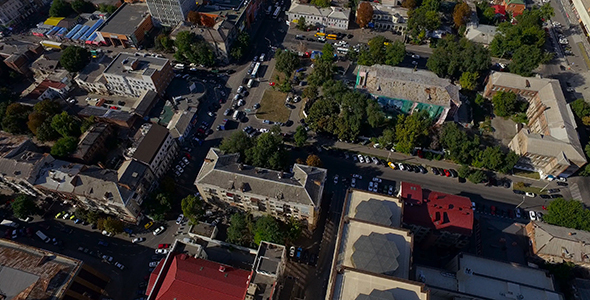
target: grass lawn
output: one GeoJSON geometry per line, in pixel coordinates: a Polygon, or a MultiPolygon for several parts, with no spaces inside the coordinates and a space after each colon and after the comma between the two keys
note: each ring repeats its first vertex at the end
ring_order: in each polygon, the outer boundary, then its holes
{"type": "Polygon", "coordinates": [[[517,176],[521,176],[530,178],[535,179],[540,179],[540,176],[538,172],[529,172],[522,170],[514,170],[514,175],[517,176]]]}
{"type": "Polygon", "coordinates": [[[260,108],[257,110],[256,117],[262,120],[266,119],[275,122],[281,122],[286,123],[289,119],[290,111],[285,105],[285,100],[288,94],[277,91],[271,89],[267,89],[264,94],[260,103],[260,108]]]}

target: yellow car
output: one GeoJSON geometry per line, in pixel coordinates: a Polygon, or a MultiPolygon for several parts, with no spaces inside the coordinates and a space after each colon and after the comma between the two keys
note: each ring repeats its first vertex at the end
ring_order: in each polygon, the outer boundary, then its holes
{"type": "Polygon", "coordinates": [[[388,162],[388,166],[393,169],[395,170],[397,167],[394,163],[390,162],[388,162]]]}
{"type": "Polygon", "coordinates": [[[153,226],[154,223],[152,221],[148,222],[148,223],[144,225],[145,229],[149,229],[152,225],[153,226]]]}
{"type": "Polygon", "coordinates": [[[65,213],[62,211],[63,212],[59,212],[55,217],[57,219],[61,218],[65,213]]]}

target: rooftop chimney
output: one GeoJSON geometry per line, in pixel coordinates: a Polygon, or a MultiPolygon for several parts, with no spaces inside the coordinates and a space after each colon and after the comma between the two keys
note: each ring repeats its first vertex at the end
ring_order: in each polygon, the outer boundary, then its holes
{"type": "Polygon", "coordinates": [[[220,272],[224,273],[225,271],[225,267],[224,266],[220,266],[219,269],[220,272]]]}

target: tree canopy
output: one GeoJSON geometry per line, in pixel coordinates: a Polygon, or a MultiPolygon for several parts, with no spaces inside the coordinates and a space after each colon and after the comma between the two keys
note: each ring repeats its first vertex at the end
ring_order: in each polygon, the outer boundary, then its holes
{"type": "Polygon", "coordinates": [[[271,130],[271,132],[264,133],[256,138],[251,138],[241,131],[236,132],[221,141],[220,150],[229,153],[239,153],[242,160],[247,163],[257,167],[268,168],[276,170],[281,170],[286,168],[288,163],[288,154],[284,147],[282,136],[271,130]]]}
{"type": "Polygon", "coordinates": [[[215,56],[212,47],[203,39],[192,32],[188,31],[183,31],[178,33],[175,42],[177,50],[174,55],[176,60],[202,65],[209,67],[215,64],[215,56]]]}
{"type": "Polygon", "coordinates": [[[362,28],[366,27],[373,17],[373,9],[372,5],[368,2],[364,1],[360,3],[356,12],[356,23],[362,28]]]}
{"type": "Polygon", "coordinates": [[[75,0],[71,2],[71,7],[75,12],[79,14],[84,13],[91,13],[95,11],[96,9],[95,5],[91,2],[83,0],[75,0]]]}
{"type": "Polygon", "coordinates": [[[68,114],[67,112],[63,111],[62,113],[57,115],[53,116],[51,124],[54,130],[60,134],[64,137],[77,137],[81,134],[80,129],[80,124],[78,120],[74,117],[68,114]]]}
{"type": "Polygon", "coordinates": [[[64,158],[62,157],[66,157],[72,153],[77,149],[78,142],[78,138],[70,136],[66,136],[68,137],[63,137],[57,140],[53,146],[52,147],[50,153],[54,156],[64,158]]]}
{"type": "Polygon", "coordinates": [[[528,102],[526,101],[519,100],[517,95],[515,93],[508,91],[498,91],[492,98],[492,102],[494,106],[494,112],[497,116],[504,117],[508,117],[518,113],[526,112],[526,110],[528,107],[528,102]]]}
{"type": "Polygon", "coordinates": [[[581,119],[587,116],[590,116],[590,104],[587,103],[584,99],[580,98],[570,103],[570,105],[571,109],[576,116],[580,119],[581,119]]]}
{"type": "Polygon", "coordinates": [[[275,55],[276,65],[277,70],[285,74],[289,78],[299,65],[300,62],[298,57],[293,52],[286,50],[281,51],[277,51],[275,55]]]}
{"type": "Polygon", "coordinates": [[[432,122],[428,115],[428,111],[422,111],[409,115],[400,114],[397,118],[395,129],[396,151],[404,153],[411,153],[414,149],[416,147],[422,144],[428,135],[428,130],[432,122]]]}
{"type": "Polygon", "coordinates": [[[310,3],[315,6],[323,8],[326,8],[330,6],[331,2],[330,0],[311,0],[311,2],[310,3]]]}
{"type": "Polygon", "coordinates": [[[318,167],[322,167],[322,162],[320,158],[317,155],[313,154],[309,154],[306,160],[306,164],[309,166],[318,167]]]}
{"type": "Polygon", "coordinates": [[[296,128],[296,131],[294,135],[294,140],[297,147],[301,147],[304,146],[307,140],[308,136],[307,131],[303,125],[301,125],[296,128]]]}
{"type": "Polygon", "coordinates": [[[193,195],[189,195],[181,200],[181,205],[182,211],[185,217],[189,220],[190,224],[197,224],[199,219],[203,213],[203,204],[202,200],[193,195]]]}
{"type": "Polygon", "coordinates": [[[7,132],[14,134],[20,134],[27,133],[27,126],[28,116],[31,112],[31,108],[23,105],[19,103],[10,103],[6,108],[4,115],[2,119],[2,129],[7,132]]]}
{"type": "Polygon", "coordinates": [[[251,247],[253,239],[252,233],[254,224],[253,223],[251,214],[239,213],[234,213],[230,218],[230,224],[227,230],[227,241],[242,246],[251,247]]]}
{"type": "Polygon", "coordinates": [[[583,203],[577,200],[567,200],[559,198],[550,203],[547,209],[547,213],[543,217],[544,221],[550,224],[574,229],[590,231],[590,211],[584,207],[583,203]]]}
{"type": "Polygon", "coordinates": [[[219,147],[219,149],[225,152],[230,153],[240,153],[240,157],[245,157],[246,150],[250,148],[254,145],[253,139],[249,137],[245,132],[241,131],[236,131],[229,136],[223,139],[219,147]]]}
{"type": "Polygon", "coordinates": [[[89,51],[84,48],[76,46],[68,46],[64,51],[63,49],[62,55],[60,61],[61,66],[65,69],[70,72],[77,72],[82,70],[90,61],[90,55],[89,51]]]}
{"type": "Polygon", "coordinates": [[[54,0],[50,8],[49,13],[50,17],[66,17],[70,15],[73,12],[72,7],[70,3],[64,0],[54,0]]]}
{"type": "Polygon", "coordinates": [[[11,205],[12,210],[14,215],[18,218],[25,219],[30,216],[37,214],[38,209],[33,198],[27,195],[19,194],[14,200],[11,205]]]}
{"type": "Polygon", "coordinates": [[[439,41],[431,56],[428,58],[427,65],[428,69],[435,73],[440,77],[446,77],[459,78],[464,72],[477,73],[485,72],[491,66],[491,58],[487,49],[464,38],[457,41],[455,36],[450,35],[439,41]]]}
{"type": "Polygon", "coordinates": [[[470,8],[468,4],[465,2],[459,2],[455,7],[453,13],[453,21],[456,27],[459,28],[466,25],[469,20],[472,13],[470,8]]]}
{"type": "Polygon", "coordinates": [[[239,61],[243,58],[249,48],[250,42],[250,38],[249,34],[245,31],[241,31],[238,35],[237,40],[232,47],[230,51],[230,56],[234,59],[239,61]]]}
{"type": "Polygon", "coordinates": [[[124,225],[123,222],[117,219],[110,217],[105,218],[107,219],[103,219],[103,226],[104,230],[111,233],[116,234],[122,233],[124,229],[124,225]]]}
{"type": "Polygon", "coordinates": [[[279,222],[273,217],[269,215],[265,215],[257,219],[255,224],[254,231],[254,243],[259,246],[261,241],[266,241],[274,243],[283,244],[284,242],[284,234],[280,227],[279,222]]]}
{"type": "Polygon", "coordinates": [[[405,44],[400,41],[391,42],[382,36],[377,36],[369,40],[369,50],[361,49],[359,55],[358,64],[370,66],[374,64],[384,64],[392,66],[400,64],[403,60],[406,53],[405,44]]]}

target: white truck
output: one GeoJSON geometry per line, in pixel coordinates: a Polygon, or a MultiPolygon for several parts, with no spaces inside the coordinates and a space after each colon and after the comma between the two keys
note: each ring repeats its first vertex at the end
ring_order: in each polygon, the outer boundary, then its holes
{"type": "Polygon", "coordinates": [[[20,227],[19,226],[16,222],[9,220],[2,220],[4,221],[0,222],[0,225],[16,228],[20,227]]]}
{"type": "Polygon", "coordinates": [[[52,240],[50,238],[40,231],[37,231],[36,234],[40,239],[46,243],[48,243],[52,240]]]}

